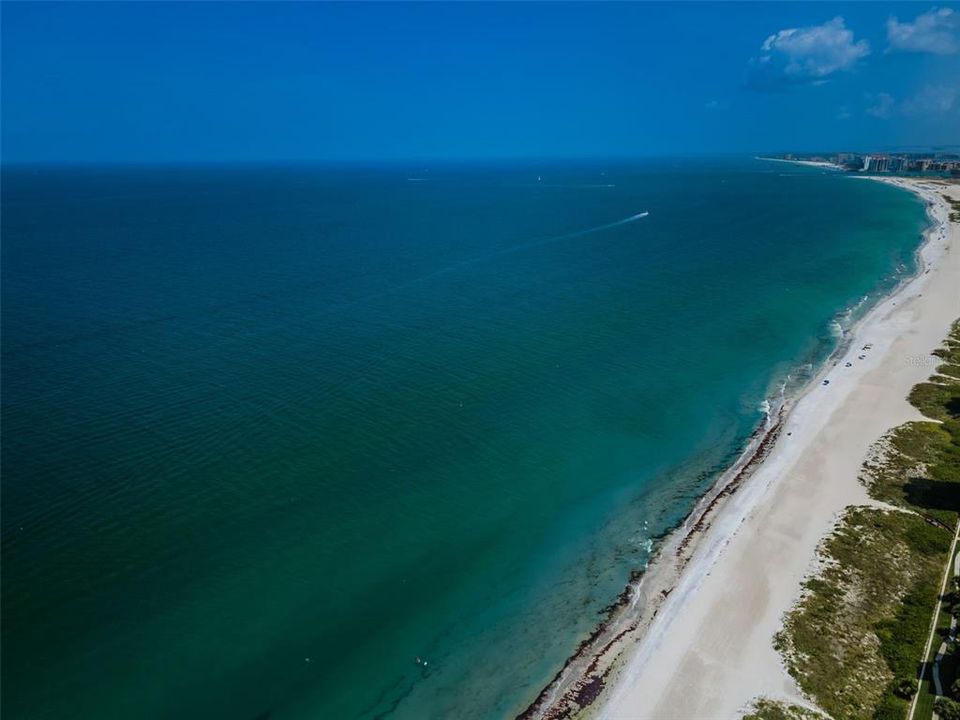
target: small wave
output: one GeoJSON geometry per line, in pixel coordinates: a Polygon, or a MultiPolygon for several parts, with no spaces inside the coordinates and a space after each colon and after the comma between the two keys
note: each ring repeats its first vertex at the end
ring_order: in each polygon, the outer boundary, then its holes
{"type": "Polygon", "coordinates": [[[642,545],[645,556],[643,566],[644,570],[646,570],[653,556],[654,546],[654,542],[653,538],[647,538],[642,545]]]}
{"type": "Polygon", "coordinates": [[[854,303],[838,313],[831,322],[831,336],[838,338],[845,338],[849,334],[851,329],[856,323],[863,309],[871,299],[871,295],[867,294],[862,296],[854,303]]]}

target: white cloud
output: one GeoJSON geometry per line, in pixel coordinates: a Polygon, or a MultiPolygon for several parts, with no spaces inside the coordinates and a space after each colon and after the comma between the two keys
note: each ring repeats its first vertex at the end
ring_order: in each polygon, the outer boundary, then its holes
{"type": "Polygon", "coordinates": [[[904,101],[902,109],[906,115],[936,114],[947,113],[953,109],[958,98],[958,89],[954,87],[938,85],[927,85],[914,96],[904,101]]]}
{"type": "Polygon", "coordinates": [[[705,103],[704,107],[708,110],[715,110],[719,109],[720,105],[718,101],[713,99],[705,103]]]}
{"type": "Polygon", "coordinates": [[[950,8],[934,8],[919,16],[912,22],[899,22],[895,16],[891,16],[887,22],[888,51],[893,50],[941,54],[951,54],[957,52],[960,46],[957,36],[957,30],[960,25],[960,17],[950,8]]]}
{"type": "Polygon", "coordinates": [[[782,30],[768,37],[761,46],[761,54],[751,61],[752,76],[750,84],[758,89],[770,89],[780,86],[809,83],[816,84],[824,82],[834,73],[851,69],[871,51],[866,40],[855,41],[853,32],[845,27],[844,19],[838,16],[822,25],[782,30]]]}
{"type": "Polygon", "coordinates": [[[893,112],[895,104],[894,98],[888,93],[881,92],[876,94],[867,94],[866,97],[868,104],[866,111],[871,116],[884,119],[889,117],[893,112]]]}
{"type": "Polygon", "coordinates": [[[839,108],[836,117],[837,120],[848,120],[853,116],[848,105],[844,105],[839,108]]]}

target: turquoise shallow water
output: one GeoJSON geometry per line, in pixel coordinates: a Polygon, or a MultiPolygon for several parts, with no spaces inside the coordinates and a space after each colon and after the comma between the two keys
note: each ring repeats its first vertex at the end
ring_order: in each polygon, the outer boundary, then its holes
{"type": "Polygon", "coordinates": [[[893,286],[909,269],[925,222],[922,205],[909,194],[875,183],[753,160],[700,160],[458,167],[3,169],[3,226],[3,710],[6,717],[55,718],[484,718],[514,715],[535,697],[649,553],[650,542],[676,524],[762,420],[761,403],[791,371],[795,384],[832,349],[844,311],[893,286]]]}

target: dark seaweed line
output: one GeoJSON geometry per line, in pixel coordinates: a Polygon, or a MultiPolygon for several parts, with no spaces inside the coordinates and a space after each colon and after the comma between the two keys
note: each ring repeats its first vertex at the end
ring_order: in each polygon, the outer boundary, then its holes
{"type": "MultiPolygon", "coordinates": [[[[560,669],[526,709],[516,716],[516,720],[566,720],[595,702],[605,687],[607,678],[614,665],[610,663],[603,672],[597,675],[597,669],[602,659],[622,641],[624,637],[638,629],[641,617],[636,618],[600,648],[594,651],[585,670],[566,692],[551,703],[549,697],[560,682],[566,670],[575,662],[586,658],[592,646],[617,618],[617,614],[630,602],[644,574],[645,570],[633,570],[625,587],[613,602],[602,611],[603,618],[591,634],[581,642],[560,669]]],[[[699,516],[679,544],[675,554],[678,572],[682,571],[689,559],[681,557],[692,540],[707,531],[711,524],[709,519],[722,499],[730,497],[740,488],[747,477],[769,453],[780,434],[785,416],[786,404],[778,409],[776,422],[768,427],[761,426],[752,434],[751,441],[762,435],[749,457],[732,479],[722,487],[701,511],[696,506],[679,525],[657,538],[657,544],[661,546],[669,536],[699,512],[699,516]]],[[[650,619],[656,617],[660,607],[673,588],[661,590],[657,607],[653,610],[650,619]]]]}

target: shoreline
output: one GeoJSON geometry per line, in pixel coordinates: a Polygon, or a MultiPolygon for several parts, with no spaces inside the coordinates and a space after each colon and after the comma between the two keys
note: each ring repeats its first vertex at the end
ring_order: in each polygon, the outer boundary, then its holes
{"type": "Polygon", "coordinates": [[[929,352],[939,346],[960,311],[960,298],[952,285],[960,274],[957,255],[958,227],[948,222],[949,210],[935,181],[870,177],[919,194],[933,223],[924,235],[916,273],[870,310],[852,330],[850,347],[840,360],[828,363],[790,411],[784,429],[792,441],[778,444],[747,484],[745,491],[724,507],[701,541],[702,550],[622,670],[601,709],[601,717],[705,717],[737,717],[758,695],[808,705],[785,670],[771,639],[800,594],[802,581],[816,562],[816,548],[846,506],[871,503],[859,479],[860,466],[871,444],[890,428],[920,415],[905,399],[912,386],[925,380],[932,368],[929,352]],[[710,620],[722,616],[722,626],[710,620]],[[648,662],[656,653],[657,665],[648,662]],[[832,381],[823,387],[821,378],[832,381]]]}
{"type": "MultiPolygon", "coordinates": [[[[666,636],[691,604],[705,605],[701,588],[719,562],[732,556],[724,552],[735,539],[742,544],[752,531],[738,532],[756,517],[761,504],[770,504],[773,491],[781,492],[780,476],[801,459],[804,444],[815,439],[865,376],[889,356],[895,337],[886,337],[869,351],[857,349],[890,324],[889,316],[923,294],[916,295],[949,251],[939,245],[957,246],[956,225],[947,234],[949,210],[939,193],[926,188],[937,180],[868,177],[918,194],[924,200],[931,223],[917,252],[917,268],[856,321],[814,377],[768,412],[766,422],[754,433],[740,457],[718,479],[677,528],[658,539],[658,549],[645,571],[633,573],[626,588],[608,610],[607,616],[581,644],[535,701],[517,717],[522,720],[591,717],[667,718],[697,716],[697,702],[690,702],[690,683],[679,663],[696,658],[702,633],[690,635],[690,622],[685,625],[689,646],[683,659],[675,638],[666,636]],[[677,666],[664,661],[661,645],[669,638],[671,658],[676,654],[677,666]],[[840,375],[826,387],[822,381],[835,373],[840,375]],[[662,696],[681,694],[674,702],[662,696]],[[780,441],[791,435],[789,446],[780,441]],[[656,668],[650,661],[657,652],[656,668]],[[849,361],[853,369],[840,365],[849,361]]],[[[855,471],[843,493],[844,505],[819,518],[822,529],[815,536],[814,548],[803,559],[801,573],[789,575],[790,601],[777,616],[777,625],[767,636],[766,680],[722,714],[735,717],[758,694],[808,705],[800,696],[772,647],[772,637],[779,625],[779,615],[788,610],[800,589],[800,581],[815,557],[815,543],[829,530],[837,512],[850,502],[867,501],[855,471]]],[[[954,313],[924,353],[936,348],[960,310],[959,302],[954,313]]],[[[721,582],[708,601],[732,595],[721,582]]],[[[929,369],[917,361],[918,383],[929,369]]],[[[726,688],[730,679],[719,679],[709,687],[726,688]]],[[[716,697],[711,697],[708,705],[714,718],[716,697]]],[[[913,380],[896,400],[904,400],[913,380]]],[[[750,583],[750,573],[738,580],[750,583]]]]}

